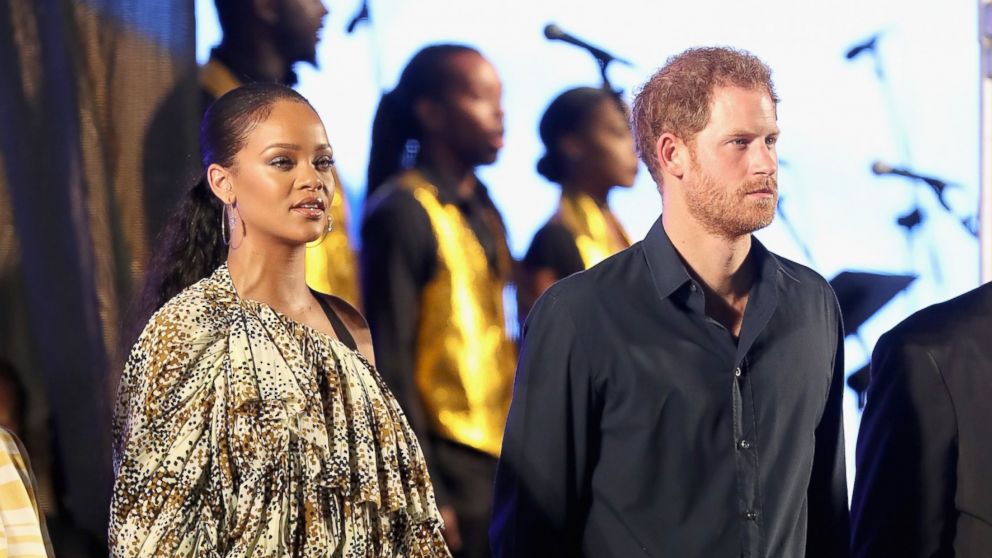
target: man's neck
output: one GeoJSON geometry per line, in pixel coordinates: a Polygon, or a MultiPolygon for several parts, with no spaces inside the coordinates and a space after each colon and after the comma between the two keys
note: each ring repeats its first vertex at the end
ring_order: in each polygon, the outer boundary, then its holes
{"type": "Polygon", "coordinates": [[[473,166],[462,161],[450,150],[425,144],[419,156],[418,165],[435,179],[441,181],[447,186],[451,187],[458,197],[463,198],[471,197],[475,192],[477,184],[473,166]]]}
{"type": "Polygon", "coordinates": [[[708,231],[685,211],[666,211],[662,218],[664,228],[673,245],[685,263],[690,274],[701,283],[706,297],[706,314],[724,325],[735,337],[739,335],[748,298],[755,279],[754,259],[750,257],[752,239],[750,234],[729,238],[708,231]]]}
{"type": "Polygon", "coordinates": [[[247,74],[243,76],[239,75],[237,77],[259,82],[274,82],[286,85],[294,85],[291,63],[283,57],[273,41],[269,40],[264,35],[260,35],[256,40],[246,41],[226,38],[217,48],[215,52],[221,57],[223,61],[232,66],[236,74],[247,74]]]}

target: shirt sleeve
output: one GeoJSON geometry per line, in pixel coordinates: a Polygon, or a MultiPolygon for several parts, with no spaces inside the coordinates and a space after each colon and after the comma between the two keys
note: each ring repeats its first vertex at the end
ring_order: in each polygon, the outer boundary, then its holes
{"type": "Polygon", "coordinates": [[[153,317],[130,354],[121,382],[115,419],[115,455],[116,477],[111,506],[110,539],[111,555],[115,557],[166,556],[210,555],[218,550],[218,533],[223,521],[225,501],[221,487],[233,485],[232,477],[218,466],[218,455],[225,453],[213,382],[219,372],[223,357],[216,335],[206,335],[206,329],[195,326],[206,322],[196,308],[173,306],[153,317]]]}
{"type": "Polygon", "coordinates": [[[439,505],[448,504],[447,492],[437,471],[430,436],[430,424],[415,383],[415,356],[421,292],[437,269],[437,241],[425,210],[407,190],[394,189],[375,201],[362,226],[361,278],[365,312],[372,334],[378,371],[400,404],[420,443],[427,462],[439,505]]]}
{"type": "Polygon", "coordinates": [[[808,513],[806,557],[832,558],[848,556],[849,532],[849,519],[843,415],[844,375],[844,333],[838,302],[831,291],[829,304],[834,306],[836,346],[832,367],[832,373],[825,408],[815,432],[814,458],[807,495],[808,513]]]}
{"type": "Polygon", "coordinates": [[[954,480],[956,476],[956,439],[957,425],[952,402],[936,360],[926,348],[911,344],[890,333],[880,339],[873,354],[868,401],[861,423],[857,448],[857,476],[852,504],[853,524],[852,550],[855,557],[894,556],[932,556],[953,554],[954,506],[954,480]]]}
{"type": "Polygon", "coordinates": [[[577,339],[573,319],[552,289],[539,300],[526,322],[521,356],[516,376],[513,396],[496,476],[493,517],[490,533],[493,554],[498,557],[513,557],[579,555],[582,536],[580,518],[589,501],[586,491],[591,439],[590,430],[596,423],[592,381],[585,356],[577,339]]]}

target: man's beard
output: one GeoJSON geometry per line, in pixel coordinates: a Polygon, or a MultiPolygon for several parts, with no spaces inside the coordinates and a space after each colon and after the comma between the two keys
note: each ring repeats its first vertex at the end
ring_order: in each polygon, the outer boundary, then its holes
{"type": "Polygon", "coordinates": [[[716,183],[714,178],[697,167],[694,170],[700,178],[695,184],[690,184],[686,191],[686,201],[689,212],[708,232],[725,238],[732,239],[746,235],[769,225],[773,220],[778,199],[777,180],[774,176],[746,181],[733,189],[716,183]],[[771,198],[748,198],[747,193],[768,188],[772,193],[771,198]]]}

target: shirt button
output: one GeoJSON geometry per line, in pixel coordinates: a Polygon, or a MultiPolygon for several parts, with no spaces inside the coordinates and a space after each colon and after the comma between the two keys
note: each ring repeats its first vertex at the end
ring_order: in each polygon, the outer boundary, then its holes
{"type": "Polygon", "coordinates": [[[741,369],[740,367],[736,367],[734,373],[735,377],[740,377],[742,373],[741,369]]]}
{"type": "Polygon", "coordinates": [[[744,517],[746,520],[751,521],[756,521],[758,515],[756,511],[750,510],[746,512],[745,511],[744,517]]]}
{"type": "Polygon", "coordinates": [[[749,449],[751,447],[751,443],[747,440],[743,439],[739,441],[738,445],[740,449],[745,450],[749,449]]]}
{"type": "Polygon", "coordinates": [[[690,289],[692,292],[696,292],[697,291],[697,287],[695,283],[690,283],[690,289]]]}

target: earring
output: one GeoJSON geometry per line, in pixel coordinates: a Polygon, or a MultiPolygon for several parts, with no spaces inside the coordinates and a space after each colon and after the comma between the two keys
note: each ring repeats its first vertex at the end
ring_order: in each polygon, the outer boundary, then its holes
{"type": "Polygon", "coordinates": [[[231,224],[228,217],[228,208],[231,207],[227,204],[224,204],[222,208],[221,223],[221,232],[222,240],[225,246],[229,245],[231,233],[231,224]]]}
{"type": "Polygon", "coordinates": [[[332,215],[328,214],[328,222],[326,230],[326,232],[330,233],[333,229],[333,226],[334,220],[332,215]]]}

